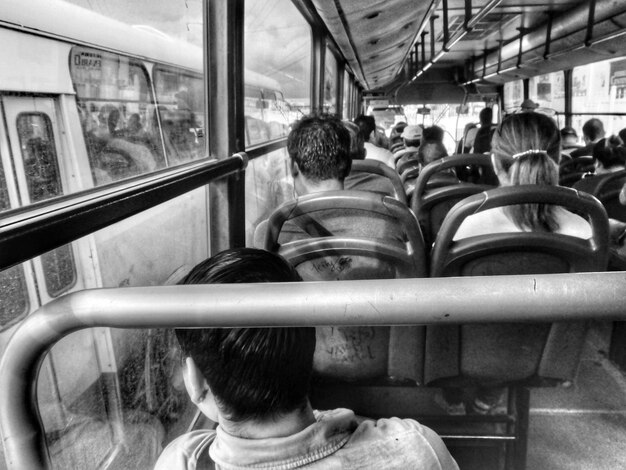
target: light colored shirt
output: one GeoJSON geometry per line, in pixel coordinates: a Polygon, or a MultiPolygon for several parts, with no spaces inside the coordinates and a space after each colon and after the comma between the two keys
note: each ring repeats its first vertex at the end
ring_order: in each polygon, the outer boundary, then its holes
{"type": "MultiPolygon", "coordinates": [[[[474,236],[496,233],[501,233],[520,232],[525,231],[518,227],[506,214],[503,207],[498,207],[487,210],[471,215],[462,222],[453,239],[454,241],[474,236]]],[[[587,239],[591,238],[592,232],[590,224],[583,218],[566,210],[561,207],[556,207],[556,211],[555,215],[559,228],[556,233],[587,239]]]]}
{"type": "Polygon", "coordinates": [[[366,155],[366,159],[371,159],[380,161],[384,163],[391,168],[395,168],[395,158],[393,154],[388,150],[384,148],[375,145],[365,141],[364,145],[367,152],[366,155]]]}
{"type": "Polygon", "coordinates": [[[183,435],[174,441],[164,450],[155,466],[155,470],[195,470],[199,460],[207,450],[217,469],[226,469],[230,470],[256,468],[289,470],[304,467],[311,470],[330,469],[390,469],[455,470],[459,468],[440,438],[435,432],[413,420],[396,418],[360,421],[351,410],[338,409],[330,411],[315,412],[316,422],[298,433],[287,437],[256,439],[246,439],[230,435],[219,427],[214,431],[197,431],[183,435]]]}

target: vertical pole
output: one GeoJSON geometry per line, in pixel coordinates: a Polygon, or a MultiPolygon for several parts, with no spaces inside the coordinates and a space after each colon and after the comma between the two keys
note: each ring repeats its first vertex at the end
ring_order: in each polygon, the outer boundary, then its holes
{"type": "MultiPolygon", "coordinates": [[[[239,151],[245,150],[244,115],[244,98],[243,30],[244,0],[212,0],[204,3],[205,65],[205,91],[207,98],[207,114],[209,149],[209,155],[216,158],[225,158],[239,151]]],[[[214,253],[232,247],[243,246],[245,242],[245,171],[209,185],[210,226],[210,252],[214,253]]]]}

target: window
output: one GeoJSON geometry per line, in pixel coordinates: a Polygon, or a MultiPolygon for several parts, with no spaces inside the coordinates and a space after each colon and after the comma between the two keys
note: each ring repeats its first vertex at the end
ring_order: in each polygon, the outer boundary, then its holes
{"type": "Polygon", "coordinates": [[[572,74],[572,125],[582,136],[582,127],[585,122],[594,117],[602,120],[607,135],[616,134],[622,129],[626,127],[626,58],[608,60],[574,68],[572,74]],[[610,113],[623,113],[625,116],[615,115],[606,115],[610,113]]]}
{"type": "Polygon", "coordinates": [[[71,49],[70,60],[70,70],[77,96],[78,109],[82,124],[94,184],[99,185],[149,172],[165,166],[165,155],[152,94],[149,84],[147,72],[142,65],[126,57],[98,50],[76,46],[71,49]]]}
{"type": "MultiPolygon", "coordinates": [[[[290,123],[309,113],[311,108],[310,96],[311,82],[311,55],[312,43],[310,26],[290,0],[270,0],[266,3],[249,1],[245,2],[244,22],[246,146],[256,146],[288,135],[290,123]]],[[[247,244],[252,245],[255,230],[259,223],[268,218],[272,211],[284,202],[293,198],[293,186],[286,149],[282,148],[250,161],[246,171],[246,228],[247,244]]]]}
{"type": "Polygon", "coordinates": [[[337,113],[337,88],[338,66],[337,61],[331,49],[327,46],[325,56],[324,79],[324,90],[323,103],[324,111],[330,113],[337,113]]]}
{"type": "Polygon", "coordinates": [[[158,66],[154,72],[154,78],[158,108],[158,117],[161,123],[168,162],[169,166],[201,158],[205,155],[204,130],[204,93],[202,76],[194,75],[178,70],[158,66]]]}
{"type": "Polygon", "coordinates": [[[524,99],[523,94],[523,80],[515,80],[517,81],[508,82],[504,84],[504,104],[505,112],[509,113],[519,107],[524,99]]]}
{"type": "Polygon", "coordinates": [[[561,71],[538,76],[530,78],[529,87],[529,98],[536,102],[541,107],[550,108],[562,114],[565,110],[565,90],[564,73],[561,71]]]}
{"type": "Polygon", "coordinates": [[[350,102],[350,76],[348,72],[344,71],[343,85],[342,108],[342,119],[350,119],[350,108],[349,110],[350,102]]]}

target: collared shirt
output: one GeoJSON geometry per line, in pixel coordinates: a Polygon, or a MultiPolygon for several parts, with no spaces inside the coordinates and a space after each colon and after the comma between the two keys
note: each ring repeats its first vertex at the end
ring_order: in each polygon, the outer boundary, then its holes
{"type": "Polygon", "coordinates": [[[382,469],[458,470],[458,466],[447,450],[441,439],[435,432],[413,420],[396,418],[360,421],[351,410],[338,409],[330,411],[315,412],[316,422],[298,433],[287,437],[258,439],[246,439],[230,435],[219,427],[214,431],[196,431],[179,437],[164,450],[154,470],[196,470],[198,461],[207,450],[217,469],[230,470],[256,468],[288,470],[303,467],[310,469],[382,469]]]}

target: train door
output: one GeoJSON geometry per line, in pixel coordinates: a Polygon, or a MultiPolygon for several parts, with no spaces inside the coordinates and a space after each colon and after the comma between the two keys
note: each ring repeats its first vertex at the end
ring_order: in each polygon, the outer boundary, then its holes
{"type": "MultiPolygon", "coordinates": [[[[109,329],[95,329],[77,332],[55,345],[47,357],[39,377],[38,392],[39,405],[53,460],[59,467],[78,468],[88,464],[83,455],[67,453],[65,443],[74,440],[77,432],[91,432],[98,444],[91,449],[94,462],[101,463],[111,458],[121,438],[122,429],[118,426],[99,426],[95,430],[93,424],[99,419],[119,423],[120,419],[110,419],[110,415],[119,413],[115,359],[112,353],[109,329]]],[[[75,175],[76,171],[69,157],[69,143],[59,115],[59,99],[35,96],[3,96],[2,101],[5,135],[0,137],[3,141],[2,149],[10,154],[10,158],[3,157],[4,176],[12,207],[25,206],[56,197],[76,190],[75,175]]],[[[93,286],[94,268],[91,264],[89,241],[83,240],[56,249],[19,266],[13,276],[23,277],[23,287],[28,291],[29,313],[60,295],[93,286]]]]}

